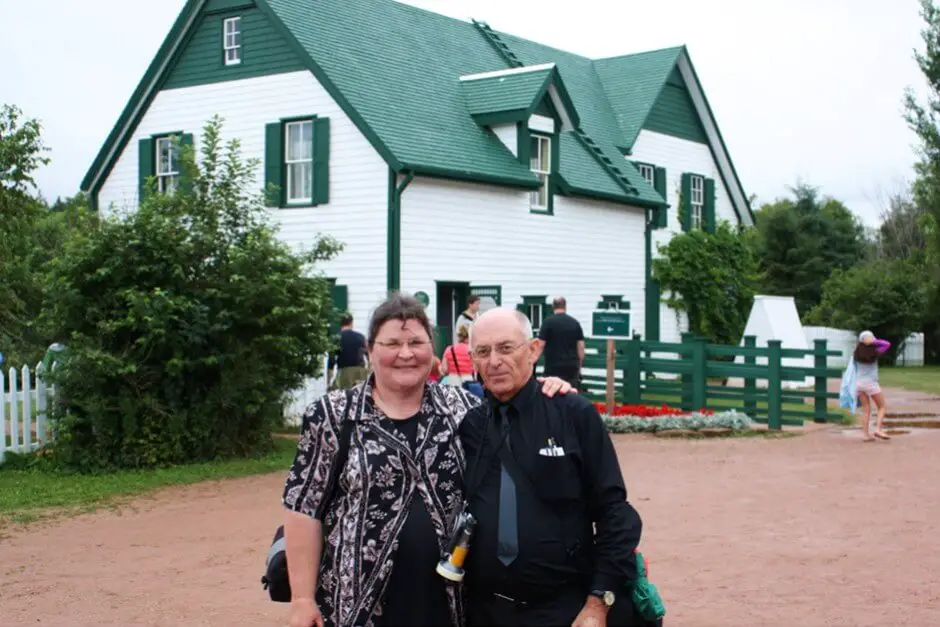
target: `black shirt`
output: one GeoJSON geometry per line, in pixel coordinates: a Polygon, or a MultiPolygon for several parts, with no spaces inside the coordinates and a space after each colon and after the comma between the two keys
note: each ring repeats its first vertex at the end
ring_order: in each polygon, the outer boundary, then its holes
{"type": "Polygon", "coordinates": [[[496,453],[500,437],[487,426],[499,412],[494,398],[468,413],[459,429],[468,462],[467,472],[469,509],[478,522],[467,559],[465,581],[472,590],[498,593],[517,599],[535,601],[576,586],[584,590],[620,591],[636,574],[633,552],[639,543],[642,525],[639,515],[628,502],[619,462],[604,423],[593,405],[579,394],[548,396],[542,394],[534,378],[509,402],[511,450],[521,470],[529,476],[538,494],[516,482],[519,556],[507,567],[497,559],[498,515],[501,463],[496,453]],[[539,454],[551,437],[565,454],[551,457],[539,454]]]}
{"type": "MultiPolygon", "coordinates": [[[[416,492],[412,500],[408,514],[398,539],[399,545],[395,555],[395,563],[386,588],[383,615],[375,622],[384,627],[407,627],[448,625],[452,623],[446,592],[446,581],[436,573],[435,569],[441,557],[436,532],[422,497],[416,492]]],[[[404,435],[414,449],[416,444],[418,425],[425,419],[420,413],[406,420],[383,419],[383,426],[394,428],[404,435]]]]}
{"type": "Polygon", "coordinates": [[[343,329],[340,333],[338,350],[330,356],[328,367],[331,370],[335,364],[340,368],[351,367],[364,367],[367,348],[365,337],[360,333],[351,329],[343,329]]]}
{"type": "Polygon", "coordinates": [[[579,341],[584,340],[583,330],[579,322],[571,316],[564,312],[551,315],[544,320],[539,331],[539,338],[545,342],[544,353],[546,372],[556,369],[568,370],[580,368],[580,362],[577,347],[579,341]]]}

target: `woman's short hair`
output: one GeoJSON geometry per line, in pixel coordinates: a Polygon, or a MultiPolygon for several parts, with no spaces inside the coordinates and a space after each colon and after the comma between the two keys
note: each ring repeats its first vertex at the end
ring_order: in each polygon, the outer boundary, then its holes
{"type": "Polygon", "coordinates": [[[416,320],[424,329],[433,343],[433,336],[430,322],[424,305],[414,297],[399,293],[395,293],[389,297],[374,310],[370,321],[368,337],[368,343],[370,350],[374,345],[379,331],[385,323],[394,320],[400,320],[403,325],[409,320],[416,320]]]}

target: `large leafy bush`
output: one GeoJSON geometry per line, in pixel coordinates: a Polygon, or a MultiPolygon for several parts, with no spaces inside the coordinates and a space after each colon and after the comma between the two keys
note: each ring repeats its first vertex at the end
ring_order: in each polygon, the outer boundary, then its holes
{"type": "Polygon", "coordinates": [[[89,469],[143,467],[252,454],[269,446],[271,430],[281,418],[285,393],[321,371],[321,356],[330,348],[328,325],[332,310],[329,281],[312,273],[314,263],[330,258],[342,247],[329,237],[318,237],[309,251],[293,252],[278,239],[264,209],[262,194],[249,194],[258,162],[242,160],[237,140],[221,146],[221,120],[215,118],[205,127],[198,166],[191,147],[180,146],[181,188],[174,194],[159,194],[152,183],[138,211],[103,219],[97,230],[71,240],[51,266],[44,325],[56,339],[69,345],[68,359],[52,375],[59,384],[66,410],[57,412],[54,457],[59,465],[89,469]]]}

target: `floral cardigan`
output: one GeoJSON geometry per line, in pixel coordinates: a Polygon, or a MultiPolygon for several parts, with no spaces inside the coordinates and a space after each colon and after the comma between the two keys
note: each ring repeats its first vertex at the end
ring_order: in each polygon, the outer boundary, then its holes
{"type": "MultiPolygon", "coordinates": [[[[285,484],[283,503],[288,508],[323,520],[324,542],[318,581],[317,600],[327,626],[373,626],[373,617],[381,614],[381,600],[395,561],[397,539],[413,498],[424,499],[443,554],[450,539],[454,517],[461,502],[465,460],[457,429],[468,410],[479,405],[479,399],[457,387],[427,383],[421,409],[429,419],[425,426],[420,426],[414,456],[408,442],[399,433],[383,428],[379,419],[384,415],[372,400],[372,378],[348,391],[336,390],[320,398],[305,411],[296,457],[285,484]],[[347,397],[351,406],[347,418],[355,422],[347,462],[339,478],[336,493],[326,512],[318,512],[337,453],[341,422],[346,414],[347,397]]],[[[453,624],[464,624],[461,598],[453,586],[447,588],[453,624]]]]}

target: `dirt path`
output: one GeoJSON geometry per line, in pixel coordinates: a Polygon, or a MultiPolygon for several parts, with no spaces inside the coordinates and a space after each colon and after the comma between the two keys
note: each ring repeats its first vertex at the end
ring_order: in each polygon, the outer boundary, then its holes
{"type": "MultiPolygon", "coordinates": [[[[652,578],[667,600],[669,626],[712,627],[940,625],[940,552],[935,549],[940,513],[937,484],[940,473],[940,431],[925,430],[897,437],[891,443],[862,443],[856,433],[830,428],[794,438],[676,441],[637,436],[615,436],[632,499],[645,520],[642,548],[650,557],[652,578]]],[[[169,490],[122,511],[85,516],[17,533],[0,545],[0,624],[5,626],[134,627],[272,627],[286,625],[284,606],[268,602],[258,583],[266,549],[280,516],[279,497],[283,476],[277,475],[169,490]]]]}

